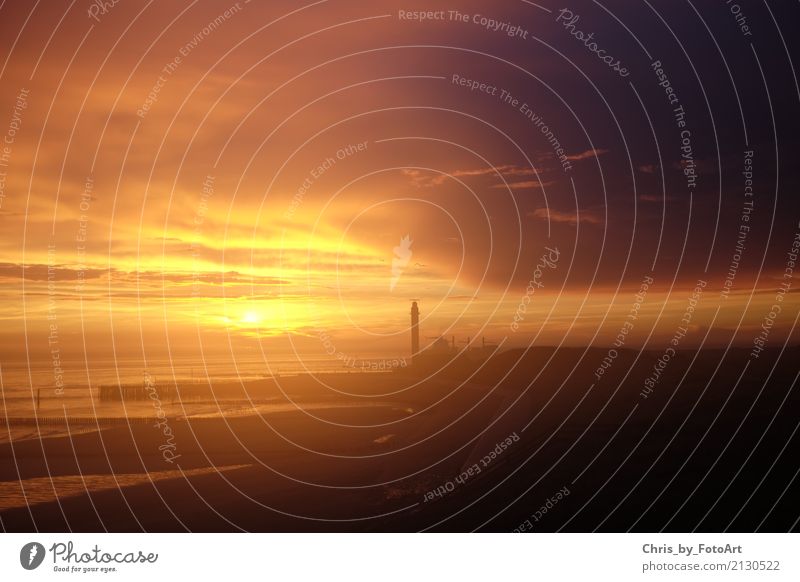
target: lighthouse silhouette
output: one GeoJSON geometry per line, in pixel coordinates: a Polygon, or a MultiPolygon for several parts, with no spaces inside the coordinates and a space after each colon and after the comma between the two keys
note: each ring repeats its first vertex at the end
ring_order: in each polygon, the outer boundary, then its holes
{"type": "Polygon", "coordinates": [[[411,308],[411,353],[412,365],[418,357],[419,349],[419,310],[417,302],[413,300],[411,308]]]}

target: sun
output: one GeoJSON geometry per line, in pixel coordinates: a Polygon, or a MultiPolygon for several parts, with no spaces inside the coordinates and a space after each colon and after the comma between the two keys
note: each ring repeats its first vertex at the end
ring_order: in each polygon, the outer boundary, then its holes
{"type": "Polygon", "coordinates": [[[261,320],[260,316],[257,312],[253,311],[248,311],[244,313],[241,319],[242,323],[254,325],[252,324],[258,324],[261,320]]]}

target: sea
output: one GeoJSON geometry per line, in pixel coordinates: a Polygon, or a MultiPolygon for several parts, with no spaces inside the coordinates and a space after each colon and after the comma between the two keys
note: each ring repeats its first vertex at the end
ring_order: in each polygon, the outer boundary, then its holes
{"type": "Polygon", "coordinates": [[[52,362],[0,361],[0,388],[8,394],[12,391],[23,389],[28,394],[32,388],[53,390],[58,387],[57,374],[61,376],[60,381],[66,389],[93,387],[104,385],[136,385],[142,383],[146,374],[162,382],[179,383],[193,382],[250,381],[272,377],[311,373],[341,373],[383,371],[407,365],[407,360],[402,357],[388,357],[384,354],[367,354],[346,361],[330,357],[305,358],[301,359],[289,355],[265,358],[260,354],[250,354],[245,356],[227,357],[209,357],[204,360],[197,357],[176,357],[169,359],[144,359],[140,357],[127,357],[84,360],[62,361],[58,371],[52,362]]]}

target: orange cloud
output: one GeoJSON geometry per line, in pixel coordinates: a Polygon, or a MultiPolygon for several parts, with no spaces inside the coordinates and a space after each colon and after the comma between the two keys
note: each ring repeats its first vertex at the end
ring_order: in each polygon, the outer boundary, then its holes
{"type": "Polygon", "coordinates": [[[509,188],[513,190],[522,189],[536,188],[540,188],[554,184],[554,181],[547,181],[543,182],[539,180],[531,180],[527,181],[512,182],[507,184],[497,184],[492,186],[492,188],[502,189],[503,188],[509,188]]]}
{"type": "Polygon", "coordinates": [[[589,158],[596,157],[608,153],[608,150],[602,149],[590,149],[583,152],[576,154],[566,156],[567,159],[573,161],[577,161],[589,158]]]}
{"type": "MultiPolygon", "coordinates": [[[[428,175],[420,170],[412,169],[404,169],[403,174],[412,178],[412,184],[417,187],[421,186],[426,187],[438,186],[446,182],[449,178],[456,177],[494,176],[501,177],[538,176],[537,170],[532,167],[522,167],[509,164],[505,164],[500,166],[474,169],[457,169],[450,172],[433,175],[428,175]]],[[[492,187],[505,187],[505,184],[502,182],[492,187]]]]}
{"type": "Polygon", "coordinates": [[[552,209],[544,208],[538,208],[527,215],[541,220],[548,220],[552,222],[576,225],[580,222],[590,224],[603,224],[603,219],[590,212],[567,213],[552,209]]]}

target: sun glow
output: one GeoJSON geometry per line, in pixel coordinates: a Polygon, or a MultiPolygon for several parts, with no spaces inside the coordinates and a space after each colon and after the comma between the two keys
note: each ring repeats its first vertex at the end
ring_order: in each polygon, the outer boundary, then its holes
{"type": "Polygon", "coordinates": [[[260,323],[261,319],[260,315],[254,311],[248,311],[244,313],[241,319],[242,323],[253,325],[260,323]]]}

